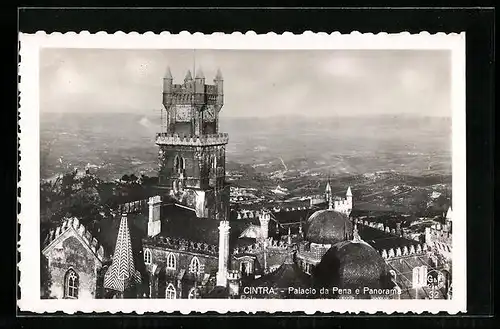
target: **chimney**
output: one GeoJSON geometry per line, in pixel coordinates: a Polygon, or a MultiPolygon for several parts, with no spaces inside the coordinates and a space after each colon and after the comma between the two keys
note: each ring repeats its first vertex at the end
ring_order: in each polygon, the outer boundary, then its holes
{"type": "Polygon", "coordinates": [[[149,207],[148,230],[148,236],[153,237],[157,235],[161,232],[161,196],[153,196],[155,197],[150,197],[148,203],[149,207]]]}
{"type": "Polygon", "coordinates": [[[259,218],[261,233],[261,238],[264,240],[262,241],[267,241],[268,237],[269,226],[270,216],[269,212],[264,210],[265,211],[260,212],[259,214],[259,218]]]}
{"type": "Polygon", "coordinates": [[[227,287],[228,278],[228,269],[229,247],[229,234],[230,228],[229,221],[221,221],[219,227],[219,245],[218,266],[218,270],[216,278],[217,286],[227,287]]]}

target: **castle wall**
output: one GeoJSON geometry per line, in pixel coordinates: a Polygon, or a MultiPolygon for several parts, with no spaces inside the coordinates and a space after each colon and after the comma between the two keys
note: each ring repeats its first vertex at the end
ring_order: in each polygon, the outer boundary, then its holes
{"type": "Polygon", "coordinates": [[[203,286],[203,280],[208,276],[215,276],[218,264],[218,259],[216,255],[209,255],[190,251],[186,251],[175,249],[164,248],[144,243],[143,246],[143,255],[146,250],[151,250],[152,258],[151,264],[145,265],[150,275],[150,293],[153,298],[165,298],[165,290],[170,283],[176,288],[177,298],[187,298],[189,292],[195,285],[195,280],[199,280],[196,285],[199,289],[200,294],[208,292],[203,286]],[[197,277],[193,274],[189,272],[189,267],[194,256],[199,260],[200,267],[200,271],[197,277]],[[175,270],[166,268],[167,264],[167,258],[170,254],[174,255],[176,264],[175,270]]]}
{"type": "Polygon", "coordinates": [[[196,256],[200,262],[204,273],[213,274],[217,273],[218,259],[216,255],[207,255],[200,253],[158,247],[145,244],[144,243],[143,252],[147,249],[151,250],[152,256],[152,264],[147,266],[149,271],[153,265],[160,267],[166,266],[167,262],[167,258],[169,254],[174,254],[176,261],[176,269],[172,272],[179,273],[183,268],[188,274],[189,270],[189,266],[193,257],[196,256]]]}
{"type": "Polygon", "coordinates": [[[441,226],[435,226],[426,228],[426,233],[425,235],[426,243],[432,248],[448,260],[452,260],[452,233],[448,229],[441,226]]]}

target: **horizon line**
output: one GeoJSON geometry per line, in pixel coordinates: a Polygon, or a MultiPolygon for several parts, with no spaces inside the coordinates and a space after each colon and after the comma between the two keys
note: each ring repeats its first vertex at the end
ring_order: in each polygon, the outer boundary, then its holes
{"type": "MultiPolygon", "coordinates": [[[[423,115],[414,113],[396,113],[398,114],[390,113],[364,114],[356,115],[341,114],[317,115],[314,116],[295,113],[290,114],[278,114],[274,115],[252,116],[231,116],[221,115],[220,118],[233,119],[257,119],[276,118],[291,117],[314,118],[355,118],[383,116],[388,117],[399,117],[403,116],[410,117],[433,118],[447,118],[451,119],[453,115],[431,115],[427,114],[423,115]]],[[[40,115],[47,114],[76,114],[74,115],[83,114],[87,115],[100,114],[132,115],[143,116],[152,116],[156,113],[146,112],[145,113],[139,112],[97,112],[79,112],[81,111],[71,112],[45,111],[40,111],[40,115]]]]}

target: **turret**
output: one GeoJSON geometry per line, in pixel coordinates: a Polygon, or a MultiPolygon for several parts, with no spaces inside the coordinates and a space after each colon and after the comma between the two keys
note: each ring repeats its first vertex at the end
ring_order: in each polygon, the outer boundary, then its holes
{"type": "Polygon", "coordinates": [[[351,205],[352,203],[352,193],[350,185],[347,190],[346,195],[347,200],[351,205]]]}
{"type": "Polygon", "coordinates": [[[187,83],[192,81],[193,79],[192,80],[192,75],[190,70],[188,70],[184,79],[184,83],[187,83]]]}
{"type": "Polygon", "coordinates": [[[224,93],[223,88],[223,77],[220,69],[218,69],[217,72],[216,76],[214,80],[214,84],[216,85],[217,91],[217,104],[221,106],[223,105],[223,97],[224,93]]]}
{"type": "Polygon", "coordinates": [[[265,211],[263,211],[259,214],[259,218],[261,233],[261,239],[262,237],[263,241],[267,241],[268,237],[268,233],[269,227],[270,216],[269,212],[265,211]]]}
{"type": "Polygon", "coordinates": [[[168,94],[170,94],[172,91],[173,79],[170,67],[167,67],[165,74],[163,78],[163,93],[168,94]]]}
{"type": "Polygon", "coordinates": [[[452,222],[452,210],[451,205],[448,209],[448,210],[445,217],[447,223],[448,222],[452,222]]]}
{"type": "MultiPolygon", "coordinates": [[[[201,68],[200,68],[196,71],[195,82],[195,93],[201,94],[205,92],[205,77],[203,72],[201,68]]],[[[204,100],[199,100],[202,101],[204,100]]]]}
{"type": "Polygon", "coordinates": [[[331,197],[332,192],[330,182],[328,181],[326,186],[325,189],[325,200],[327,200],[328,202],[330,195],[331,197]]]}

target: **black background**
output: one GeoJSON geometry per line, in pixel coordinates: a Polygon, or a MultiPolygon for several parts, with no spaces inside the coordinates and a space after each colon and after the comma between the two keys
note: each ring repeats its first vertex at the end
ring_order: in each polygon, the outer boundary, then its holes
{"type": "MultiPolygon", "coordinates": [[[[495,327],[492,321],[493,307],[493,265],[494,109],[494,9],[481,8],[415,9],[396,8],[390,9],[373,8],[367,9],[309,9],[305,8],[285,9],[130,9],[37,9],[1,10],[3,32],[10,30],[17,41],[16,14],[18,14],[18,29],[22,33],[83,31],[113,33],[117,31],[142,33],[168,31],[174,34],[182,31],[210,33],[215,32],[253,31],[260,33],[274,32],[279,34],[285,32],[301,33],[305,31],[330,33],[336,31],[347,33],[354,31],[375,33],[382,32],[466,32],[467,185],[467,314],[451,316],[445,314],[403,315],[342,315],[336,314],[309,316],[302,314],[247,315],[243,313],[226,315],[204,314],[187,316],[167,314],[136,317],[125,315],[93,315],[79,314],[78,319],[61,313],[49,315],[42,320],[36,314],[16,313],[16,244],[17,240],[15,218],[17,213],[15,196],[17,163],[13,159],[17,157],[16,110],[9,108],[2,111],[4,128],[13,133],[10,140],[4,138],[3,145],[13,150],[3,152],[2,162],[4,198],[3,240],[9,249],[2,248],[2,306],[0,320],[0,327],[63,327],[76,326],[85,328],[118,326],[123,328],[172,326],[181,327],[221,327],[248,326],[333,328],[348,327],[444,327],[495,327]],[[262,323],[256,324],[249,320],[257,318],[262,323]]],[[[3,56],[18,62],[17,43],[6,51],[4,41],[3,56]]],[[[2,74],[12,89],[9,95],[13,95],[17,87],[13,75],[2,74]]],[[[16,109],[19,99],[10,96],[3,99],[12,100],[16,109]]]]}

